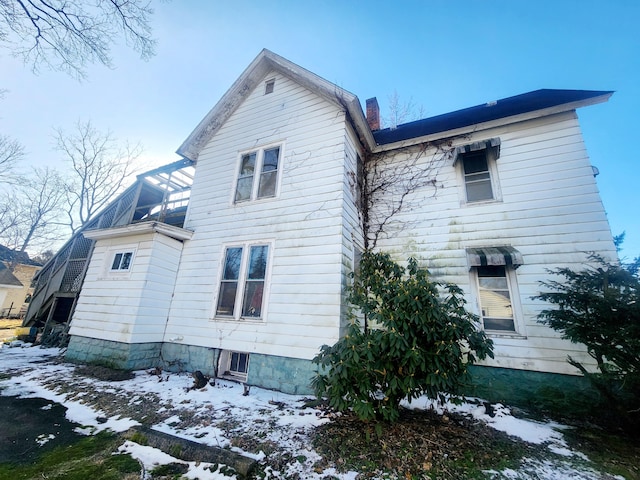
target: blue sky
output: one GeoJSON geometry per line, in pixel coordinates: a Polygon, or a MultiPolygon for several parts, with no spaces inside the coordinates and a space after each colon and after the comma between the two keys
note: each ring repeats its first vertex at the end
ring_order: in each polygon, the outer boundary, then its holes
{"type": "Polygon", "coordinates": [[[179,159],[174,152],[262,48],[269,49],[357,95],[361,101],[376,95],[384,115],[389,95],[397,91],[401,98],[422,106],[427,117],[542,88],[616,90],[609,102],[578,110],[589,156],[600,171],[597,181],[614,235],[627,231],[623,255],[629,257],[640,255],[640,222],[637,210],[639,174],[635,171],[637,114],[640,110],[640,36],[636,22],[640,15],[640,2],[630,0],[594,1],[589,0],[485,1],[263,1],[177,1],[156,3],[152,23],[158,43],[156,56],[146,63],[122,45],[113,49],[114,69],[94,65],[88,71],[88,79],[81,83],[62,73],[45,71],[37,75],[5,51],[0,51],[0,87],[9,90],[0,102],[0,132],[15,137],[27,147],[27,164],[62,166],[60,154],[53,150],[53,127],[71,130],[78,120],[91,120],[99,129],[110,129],[118,138],[141,142],[145,148],[144,162],[149,168],[179,159]]]}

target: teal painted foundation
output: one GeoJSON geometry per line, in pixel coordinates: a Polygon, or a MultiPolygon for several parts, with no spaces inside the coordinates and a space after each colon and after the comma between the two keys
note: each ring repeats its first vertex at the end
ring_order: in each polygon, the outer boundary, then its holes
{"type": "MultiPolygon", "coordinates": [[[[466,396],[479,397],[487,401],[540,411],[569,412],[576,413],[589,411],[601,401],[598,392],[594,390],[588,380],[580,376],[563,375],[493,367],[471,366],[470,382],[463,392],[466,396]]],[[[173,372],[192,372],[198,370],[208,376],[215,376],[220,350],[211,348],[171,343],[154,343],[130,344],[76,336],[72,336],[65,356],[68,361],[98,364],[120,369],[135,370],[158,367],[173,372]]],[[[318,367],[310,361],[279,356],[250,353],[246,384],[291,394],[312,395],[311,381],[318,367]]]]}
{"type": "Polygon", "coordinates": [[[71,362],[96,364],[124,370],[136,370],[149,368],[159,365],[162,343],[149,343],[131,344],[78,336],[71,336],[65,356],[66,360],[71,362]]]}
{"type": "Polygon", "coordinates": [[[305,360],[276,356],[252,353],[250,356],[247,379],[247,384],[291,394],[308,395],[314,394],[310,383],[318,368],[309,360],[305,360]]]}
{"type": "MultiPolygon", "coordinates": [[[[160,367],[164,370],[175,372],[192,372],[198,370],[207,376],[215,376],[220,353],[219,349],[173,343],[151,343],[131,344],[71,335],[65,358],[71,362],[97,364],[124,370],[136,370],[160,367]]],[[[317,367],[309,360],[305,360],[252,353],[250,357],[246,384],[291,394],[309,395],[313,393],[310,383],[317,367]]]]}
{"type": "Polygon", "coordinates": [[[215,376],[215,366],[217,365],[219,354],[219,350],[212,348],[203,347],[172,343],[164,343],[161,350],[162,356],[160,366],[165,370],[175,372],[193,372],[197,370],[201,371],[204,375],[212,377],[215,376]]]}
{"type": "Polygon", "coordinates": [[[470,366],[471,382],[464,391],[464,395],[478,397],[493,403],[499,403],[539,411],[546,411],[564,413],[577,413],[589,411],[601,401],[599,394],[585,377],[493,367],[470,366]]]}

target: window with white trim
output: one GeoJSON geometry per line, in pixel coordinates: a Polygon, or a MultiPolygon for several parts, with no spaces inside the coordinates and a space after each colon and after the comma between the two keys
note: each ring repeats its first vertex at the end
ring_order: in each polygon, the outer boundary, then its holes
{"type": "Polygon", "coordinates": [[[479,266],[474,268],[475,273],[479,307],[483,326],[486,331],[500,333],[518,333],[518,319],[521,317],[515,270],[509,266],[501,265],[489,265],[487,266],[479,266]]]}
{"type": "Polygon", "coordinates": [[[129,271],[132,263],[134,251],[121,251],[114,254],[110,269],[112,272],[125,271],[129,271]]]}
{"type": "Polygon", "coordinates": [[[218,371],[221,372],[221,377],[243,382],[245,382],[247,378],[250,355],[247,353],[235,351],[223,350],[220,353],[218,367],[218,371]]]}
{"type": "Polygon", "coordinates": [[[232,246],[226,248],[224,257],[216,310],[216,316],[233,318],[238,320],[243,318],[254,319],[262,319],[264,303],[264,297],[269,251],[269,245],[265,244],[254,245],[232,246]]]}
{"type": "Polygon", "coordinates": [[[467,202],[472,202],[488,200],[493,200],[494,196],[486,149],[481,151],[468,153],[462,156],[462,160],[466,197],[467,202]]]}
{"type": "Polygon", "coordinates": [[[249,152],[241,154],[240,163],[234,199],[236,203],[272,197],[276,197],[281,147],[277,146],[249,152]]]}
{"type": "Polygon", "coordinates": [[[500,142],[499,138],[495,138],[456,148],[457,158],[461,180],[461,191],[465,203],[471,203],[501,200],[496,160],[498,159],[500,151],[500,142]]]}
{"type": "Polygon", "coordinates": [[[249,354],[240,352],[230,352],[229,369],[230,374],[242,374],[246,375],[248,371],[249,354]]]}

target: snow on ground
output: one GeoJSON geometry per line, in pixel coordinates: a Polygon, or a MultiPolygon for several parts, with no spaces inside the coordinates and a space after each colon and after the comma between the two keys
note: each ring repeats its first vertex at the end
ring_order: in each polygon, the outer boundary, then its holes
{"type": "MultiPolygon", "coordinates": [[[[313,428],[331,420],[322,411],[304,406],[305,398],[252,387],[245,397],[242,385],[219,380],[201,390],[187,390],[194,382],[189,374],[168,374],[152,375],[144,371],[136,372],[134,379],[115,382],[107,382],[85,377],[73,377],[74,365],[59,362],[60,349],[31,348],[18,342],[9,347],[0,345],[0,374],[13,375],[0,381],[0,394],[7,396],[39,397],[63,404],[67,409],[68,419],[82,426],[81,432],[91,434],[106,429],[121,433],[139,422],[109,414],[81,403],[82,393],[99,392],[129,397],[128,406],[143,408],[146,399],[154,396],[159,404],[155,414],[168,414],[151,428],[204,444],[230,449],[260,461],[266,456],[264,452],[250,453],[232,444],[232,439],[244,434],[249,439],[260,440],[259,445],[270,445],[288,454],[279,471],[266,466],[266,478],[290,478],[296,474],[305,479],[320,479],[329,476],[345,480],[356,480],[357,472],[341,473],[332,468],[319,472],[313,467],[321,457],[313,450],[309,436],[313,428]],[[74,395],[51,390],[51,378],[75,382],[74,395]]],[[[424,397],[405,405],[409,408],[447,410],[472,416],[490,426],[531,443],[546,444],[551,452],[567,457],[577,456],[586,462],[586,456],[567,447],[561,431],[564,426],[550,422],[535,422],[514,417],[506,406],[496,405],[494,415],[488,416],[481,401],[441,407],[424,397]]],[[[518,471],[509,469],[499,472],[488,472],[493,478],[515,480],[535,478],[542,480],[586,479],[593,480],[603,478],[601,474],[584,467],[580,469],[561,459],[557,461],[526,459],[518,471]]],[[[187,463],[153,448],[126,441],[119,450],[129,453],[149,470],[156,466],[174,462],[187,463]]],[[[190,462],[185,477],[206,480],[229,479],[221,466],[190,462]]],[[[43,444],[50,439],[38,437],[36,441],[43,444]]]]}

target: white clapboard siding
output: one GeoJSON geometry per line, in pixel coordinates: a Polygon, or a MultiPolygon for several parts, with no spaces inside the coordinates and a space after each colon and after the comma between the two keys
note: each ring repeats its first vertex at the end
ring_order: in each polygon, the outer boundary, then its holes
{"type": "Polygon", "coordinates": [[[343,265],[344,247],[345,201],[346,135],[346,121],[343,109],[279,74],[265,76],[276,80],[274,92],[265,96],[262,84],[250,93],[199,154],[185,228],[195,231],[191,240],[185,242],[164,341],[179,338],[183,344],[309,359],[316,355],[321,344],[336,342],[341,322],[342,287],[346,273],[343,265]],[[246,242],[265,242],[271,246],[262,319],[232,321],[214,316],[225,246],[241,245],[246,242]],[[281,145],[280,174],[277,197],[233,204],[240,153],[272,145],[281,145]]]}
{"type": "Polygon", "coordinates": [[[415,255],[440,280],[459,284],[467,296],[469,309],[475,313],[479,311],[467,263],[465,249],[469,247],[511,245],[522,253],[525,262],[516,271],[523,317],[521,336],[494,336],[495,360],[487,360],[484,364],[503,367],[574,374],[578,372],[565,361],[568,354],[592,364],[583,347],[561,339],[558,333],[537,322],[538,312],[550,306],[531,298],[541,291],[540,281],[555,279],[547,270],[560,267],[583,268],[588,259],[588,252],[596,251],[608,258],[616,258],[611,234],[575,113],[569,112],[476,132],[470,138],[454,140],[455,146],[496,137],[501,139],[500,156],[496,163],[501,201],[465,204],[461,175],[453,161],[440,169],[436,178],[441,185],[434,197],[428,192],[417,192],[407,200],[412,208],[399,214],[384,236],[378,241],[377,248],[392,252],[400,261],[415,255]]]}
{"type": "Polygon", "coordinates": [[[86,279],[77,303],[69,334],[121,342],[136,343],[163,341],[164,329],[168,313],[182,246],[181,242],[158,233],[149,232],[143,235],[137,234],[98,240],[88,268],[86,279]],[[134,257],[129,272],[113,274],[109,270],[114,252],[134,250],[134,257]]]}

